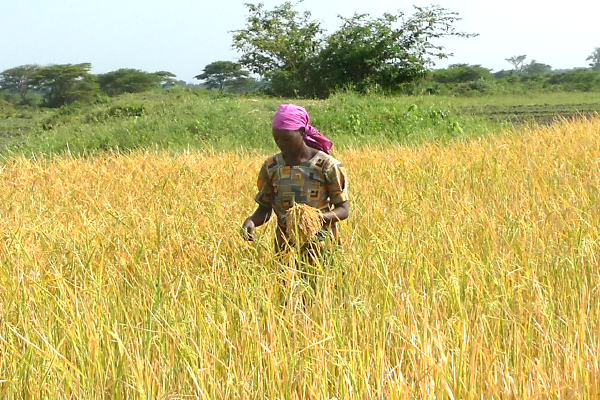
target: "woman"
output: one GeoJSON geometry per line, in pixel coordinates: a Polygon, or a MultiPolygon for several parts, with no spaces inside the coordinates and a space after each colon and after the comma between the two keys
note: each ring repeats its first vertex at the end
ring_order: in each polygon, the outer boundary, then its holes
{"type": "Polygon", "coordinates": [[[330,234],[337,237],[337,223],[349,217],[349,209],[345,170],[340,162],[328,154],[332,145],[331,141],[309,124],[309,116],[304,108],[291,104],[285,104],[280,106],[274,118],[272,132],[274,140],[281,152],[271,157],[264,162],[258,176],[258,193],[255,198],[258,206],[254,213],[245,220],[242,226],[245,237],[253,241],[255,228],[267,222],[273,210],[277,216],[276,243],[277,250],[281,250],[286,242],[286,211],[297,202],[311,206],[322,211],[323,229],[319,236],[323,238],[330,234]]]}

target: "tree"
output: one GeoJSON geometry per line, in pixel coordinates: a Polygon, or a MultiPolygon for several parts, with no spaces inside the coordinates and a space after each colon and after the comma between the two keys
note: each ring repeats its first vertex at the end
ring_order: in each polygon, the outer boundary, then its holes
{"type": "Polygon", "coordinates": [[[149,90],[157,86],[165,80],[164,71],[157,73],[149,73],[134,69],[120,69],[115,71],[98,75],[98,82],[102,91],[110,96],[114,96],[125,93],[137,93],[149,90]]]}
{"type": "Polygon", "coordinates": [[[33,78],[33,82],[43,91],[46,105],[50,107],[58,107],[78,101],[86,102],[91,100],[99,94],[99,86],[95,77],[89,73],[91,67],[91,63],[82,63],[80,64],[58,64],[45,67],[39,69],[33,78]]]}
{"type": "Polygon", "coordinates": [[[537,62],[535,61],[537,60],[533,60],[528,64],[523,66],[522,68],[522,72],[532,75],[544,75],[549,73],[552,71],[552,67],[550,65],[537,62]]]}
{"type": "Polygon", "coordinates": [[[591,63],[589,64],[591,68],[597,71],[600,71],[600,47],[596,47],[594,51],[586,60],[587,61],[591,61],[591,63]]]}
{"type": "Polygon", "coordinates": [[[407,18],[401,10],[396,14],[385,13],[382,17],[375,18],[367,14],[356,14],[350,18],[339,17],[344,21],[342,27],[327,38],[325,47],[321,53],[321,67],[320,75],[331,79],[328,83],[330,89],[346,85],[357,85],[360,90],[376,84],[386,89],[392,89],[400,84],[421,78],[428,69],[434,65],[434,59],[443,59],[451,56],[443,47],[434,44],[435,39],[448,36],[469,37],[476,35],[456,31],[451,24],[460,19],[457,14],[439,6],[430,7],[415,7],[416,12],[407,18]]]}
{"type": "Polygon", "coordinates": [[[249,76],[249,72],[245,70],[241,69],[241,65],[230,61],[217,61],[206,65],[202,73],[194,77],[196,79],[205,81],[206,85],[210,88],[218,88],[222,92],[225,87],[231,84],[236,80],[245,78],[249,76]]]}
{"type": "Polygon", "coordinates": [[[337,87],[352,86],[363,90],[374,84],[391,89],[404,82],[410,81],[422,76],[423,72],[432,65],[435,58],[445,58],[451,55],[445,52],[442,46],[434,45],[432,40],[446,36],[468,37],[473,35],[456,31],[451,25],[458,19],[457,14],[437,6],[422,8],[416,7],[416,13],[407,19],[401,11],[396,14],[387,13],[378,19],[366,14],[356,14],[350,18],[342,18],[343,26],[330,36],[325,36],[318,22],[312,21],[310,12],[300,13],[294,10],[292,3],[287,2],[271,11],[265,10],[263,5],[246,4],[250,12],[245,29],[235,31],[233,47],[242,53],[240,63],[270,81],[273,92],[280,95],[326,96],[337,87]]]}
{"type": "Polygon", "coordinates": [[[293,9],[292,3],[286,2],[272,11],[264,10],[264,4],[246,4],[250,12],[245,29],[234,31],[233,47],[242,53],[240,63],[261,76],[268,76],[278,70],[291,71],[296,71],[308,60],[318,54],[319,46],[321,41],[318,37],[322,32],[319,22],[312,21],[310,12],[300,13],[293,9]]]}
{"type": "Polygon", "coordinates": [[[589,69],[576,69],[551,75],[548,82],[553,85],[560,85],[562,90],[573,91],[572,90],[589,92],[600,90],[600,71],[589,69]]]}
{"type": "Polygon", "coordinates": [[[6,70],[0,73],[0,88],[11,92],[18,93],[23,103],[28,103],[27,95],[28,91],[32,88],[33,78],[39,67],[38,65],[24,65],[6,70]]]}
{"type": "Polygon", "coordinates": [[[505,78],[514,74],[514,71],[512,70],[502,70],[492,73],[492,76],[497,79],[501,79],[505,78]]]}
{"type": "Polygon", "coordinates": [[[524,62],[527,56],[525,55],[518,55],[520,56],[515,56],[505,59],[508,62],[514,67],[514,70],[521,72],[523,68],[524,62]]]}
{"type": "Polygon", "coordinates": [[[159,85],[162,87],[169,87],[173,86],[177,84],[176,75],[168,71],[160,71],[152,73],[160,78],[159,85]]]}
{"type": "Polygon", "coordinates": [[[240,77],[231,81],[227,84],[226,89],[228,92],[237,93],[249,93],[254,92],[258,90],[259,86],[258,82],[252,77],[240,77]]]}
{"type": "Polygon", "coordinates": [[[472,82],[484,79],[490,79],[492,76],[489,69],[479,66],[481,65],[457,64],[453,64],[448,67],[449,68],[436,70],[433,73],[433,80],[440,83],[461,83],[472,82]]]}
{"type": "Polygon", "coordinates": [[[322,40],[321,35],[323,31],[318,21],[311,20],[311,12],[301,13],[295,10],[291,2],[286,2],[272,10],[265,10],[263,4],[246,4],[250,13],[246,21],[246,28],[234,31],[233,42],[233,47],[242,53],[240,64],[248,68],[253,72],[271,81],[271,88],[275,88],[275,93],[292,96],[298,94],[313,76],[311,72],[320,51],[322,40]]]}

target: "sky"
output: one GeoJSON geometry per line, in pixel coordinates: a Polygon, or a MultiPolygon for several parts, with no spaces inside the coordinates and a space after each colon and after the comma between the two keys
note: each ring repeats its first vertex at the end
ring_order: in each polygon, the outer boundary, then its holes
{"type": "MultiPolygon", "coordinates": [[[[99,74],[123,68],[134,68],[149,72],[170,71],[186,82],[194,82],[193,76],[200,74],[205,66],[214,61],[236,61],[241,55],[231,48],[233,30],[244,28],[248,11],[244,4],[253,0],[168,0],[0,0],[3,4],[0,8],[0,71],[25,64],[45,65],[88,62],[92,64],[92,73],[99,74]]],[[[319,20],[328,33],[332,33],[340,24],[337,14],[348,18],[356,12],[378,16],[401,9],[408,14],[412,13],[413,5],[424,6],[436,4],[458,13],[462,19],[454,24],[458,30],[480,34],[474,38],[448,38],[432,43],[442,45],[454,56],[435,65],[440,68],[456,63],[478,64],[495,71],[512,68],[504,59],[517,55],[527,55],[527,61],[535,60],[559,69],[588,66],[586,59],[600,44],[600,0],[547,1],[533,0],[507,0],[494,2],[482,0],[454,0],[420,3],[415,0],[305,0],[297,5],[298,10],[311,12],[314,19],[319,20]]],[[[268,10],[284,2],[262,0],[268,10]]]]}

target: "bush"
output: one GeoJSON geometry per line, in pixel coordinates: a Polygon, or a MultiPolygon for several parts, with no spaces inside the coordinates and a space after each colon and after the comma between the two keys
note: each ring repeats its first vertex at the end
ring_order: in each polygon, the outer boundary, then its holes
{"type": "Polygon", "coordinates": [[[600,90],[600,71],[596,71],[591,69],[577,69],[579,70],[574,70],[552,75],[549,79],[549,83],[555,85],[560,85],[563,90],[572,91],[580,91],[587,92],[600,90]]]}
{"type": "Polygon", "coordinates": [[[5,92],[0,95],[0,99],[8,103],[16,105],[21,103],[21,97],[17,94],[9,93],[5,92]]]}
{"type": "Polygon", "coordinates": [[[98,75],[98,82],[102,92],[110,96],[114,96],[126,93],[136,93],[146,91],[158,86],[163,79],[162,77],[155,73],[149,73],[134,69],[121,69],[104,74],[98,75]]]}
{"type": "Polygon", "coordinates": [[[491,79],[490,70],[479,65],[458,64],[454,64],[445,69],[440,69],[432,72],[432,78],[435,82],[444,83],[463,83],[480,81],[484,79],[491,79]]]}
{"type": "Polygon", "coordinates": [[[133,103],[129,104],[121,105],[111,107],[106,114],[110,117],[138,117],[143,116],[145,112],[145,108],[144,104],[138,103],[133,103]]]}
{"type": "Polygon", "coordinates": [[[123,104],[115,105],[106,110],[95,112],[85,117],[85,122],[104,122],[110,119],[117,118],[123,118],[140,117],[146,115],[146,108],[144,104],[140,103],[131,103],[127,104],[123,104]]]}

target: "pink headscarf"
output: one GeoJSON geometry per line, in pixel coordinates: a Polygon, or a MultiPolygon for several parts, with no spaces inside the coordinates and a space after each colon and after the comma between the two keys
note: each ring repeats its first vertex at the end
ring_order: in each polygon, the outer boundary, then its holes
{"type": "Polygon", "coordinates": [[[279,108],[273,120],[273,128],[287,130],[298,130],[301,128],[305,128],[304,142],[310,147],[320,150],[328,154],[332,146],[332,142],[311,125],[309,123],[310,118],[305,108],[292,104],[284,104],[279,106],[279,108]]]}

